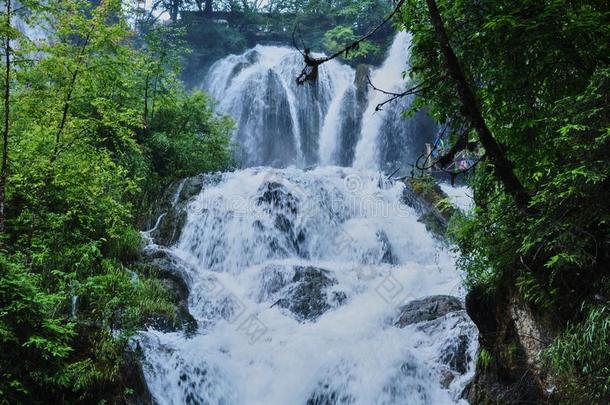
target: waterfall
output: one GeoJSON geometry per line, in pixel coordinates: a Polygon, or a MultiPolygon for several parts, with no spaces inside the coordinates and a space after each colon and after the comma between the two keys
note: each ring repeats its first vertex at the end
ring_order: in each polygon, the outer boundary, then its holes
{"type": "MultiPolygon", "coordinates": [[[[150,329],[137,336],[144,351],[143,368],[147,384],[157,404],[319,405],[342,404],[463,404],[462,392],[473,375],[478,333],[459,302],[463,293],[453,254],[419,222],[421,212],[403,203],[408,192],[403,183],[391,181],[379,173],[381,159],[403,158],[413,151],[395,151],[398,145],[417,149],[416,125],[403,120],[391,127],[390,123],[409,100],[390,106],[382,113],[367,115],[382,98],[369,91],[365,114],[357,109],[355,71],[335,61],[322,66],[317,84],[298,86],[294,80],[302,66],[301,56],[289,48],[258,46],[240,55],[230,56],[213,64],[204,87],[219,100],[219,109],[237,119],[235,138],[241,145],[242,170],[198,177],[201,191],[188,201],[179,201],[180,191],[172,198],[171,205],[185,207],[186,218],[178,240],[170,246],[156,245],[153,231],[145,232],[149,253],[168,256],[189,288],[188,309],[199,325],[194,335],[150,329]],[[442,300],[425,310],[419,308],[430,295],[442,300]],[[453,310],[428,319],[445,301],[453,310]],[[414,313],[421,318],[406,322],[414,313]],[[342,167],[355,160],[355,167],[342,167]]],[[[399,33],[385,63],[372,73],[372,80],[392,91],[399,86],[407,55],[408,36],[399,33]]],[[[155,225],[171,216],[163,214],[155,225]]]]}
{"type": "MultiPolygon", "coordinates": [[[[234,137],[241,149],[238,157],[244,166],[266,165],[276,167],[298,166],[303,167],[315,164],[348,166],[353,163],[355,167],[391,170],[396,166],[406,167],[416,159],[426,141],[431,141],[437,128],[433,121],[421,112],[407,119],[401,116],[413,98],[407,97],[384,106],[383,111],[376,111],[377,106],[389,97],[381,92],[370,91],[366,108],[361,112],[357,106],[354,69],[334,61],[321,65],[318,80],[313,84],[297,85],[295,80],[303,66],[302,56],[292,48],[260,45],[240,55],[232,55],[217,62],[211,67],[204,88],[219,100],[219,110],[235,118],[238,126],[234,137]],[[354,140],[351,134],[355,132],[361,135],[354,140]]],[[[400,32],[395,38],[383,65],[371,73],[371,80],[377,87],[388,91],[399,92],[406,88],[403,73],[407,70],[410,36],[400,32]]]]}
{"type": "MultiPolygon", "coordinates": [[[[433,139],[436,127],[432,120],[420,112],[408,120],[401,115],[409,106],[412,101],[412,96],[408,96],[386,105],[378,112],[378,106],[388,99],[388,95],[378,92],[371,92],[366,109],[363,114],[360,140],[356,147],[354,167],[361,168],[373,168],[392,171],[395,166],[404,167],[408,164],[414,162],[423,148],[424,143],[433,139]],[[388,166],[382,168],[381,162],[388,166]]],[[[400,93],[409,85],[408,66],[410,35],[405,32],[400,32],[395,38],[388,53],[388,56],[380,68],[374,71],[371,76],[371,81],[377,88],[390,92],[400,93]]]]}
{"type": "Polygon", "coordinates": [[[291,165],[302,167],[317,163],[322,159],[327,163],[333,163],[337,134],[341,134],[343,124],[339,118],[342,108],[353,95],[354,70],[349,67],[334,61],[321,66],[317,83],[300,86],[294,81],[302,68],[302,56],[292,48],[271,46],[257,46],[243,54],[230,56],[217,62],[211,67],[205,87],[219,102],[219,110],[234,117],[238,125],[235,138],[241,147],[239,157],[245,166],[266,165],[277,167],[285,167],[291,165]]]}

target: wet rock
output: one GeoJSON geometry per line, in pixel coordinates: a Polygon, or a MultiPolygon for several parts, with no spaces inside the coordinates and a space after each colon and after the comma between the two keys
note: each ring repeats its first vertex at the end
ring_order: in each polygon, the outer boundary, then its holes
{"type": "MultiPolygon", "coordinates": [[[[299,198],[295,194],[298,190],[291,190],[285,185],[274,181],[263,184],[259,190],[261,194],[256,201],[258,205],[264,207],[265,211],[274,216],[274,224],[275,228],[281,231],[288,245],[292,247],[293,251],[300,257],[307,258],[308,254],[302,247],[305,240],[305,233],[301,230],[295,229],[293,222],[299,206],[299,198]]],[[[278,241],[271,241],[273,250],[278,250],[282,253],[283,249],[279,245],[278,241]]],[[[260,229],[263,227],[260,221],[255,221],[254,225],[260,229]]]]}
{"type": "Polygon", "coordinates": [[[379,240],[382,245],[382,251],[383,253],[381,261],[382,263],[395,264],[399,262],[394,255],[392,249],[392,247],[390,243],[386,233],[382,231],[378,231],[376,234],[377,239],[379,240]]]}
{"type": "Polygon", "coordinates": [[[174,258],[166,252],[162,251],[156,251],[151,254],[142,262],[135,264],[134,268],[137,272],[146,276],[158,278],[170,294],[175,305],[175,310],[173,314],[153,314],[146,322],[146,327],[148,327],[165,332],[173,332],[181,330],[188,334],[194,333],[197,329],[197,322],[188,309],[189,288],[186,280],[187,276],[183,266],[174,258]]]}
{"type": "Polygon", "coordinates": [[[154,221],[162,215],[155,230],[151,234],[155,243],[165,246],[170,246],[176,243],[179,239],[182,230],[187,220],[187,212],[186,208],[191,199],[200,193],[203,187],[204,178],[202,174],[180,180],[171,184],[166,191],[161,199],[157,203],[158,214],[154,221]]]}
{"type": "Polygon", "coordinates": [[[350,384],[354,378],[350,371],[355,364],[342,359],[339,363],[328,369],[320,372],[327,377],[323,377],[317,382],[316,387],[309,396],[306,402],[307,405],[346,405],[356,403],[355,399],[350,392],[350,384]]]}
{"type": "Polygon", "coordinates": [[[189,177],[183,180],[183,182],[180,193],[179,192],[178,197],[176,203],[177,204],[183,203],[188,201],[197,195],[202,191],[204,180],[204,175],[196,175],[198,176],[189,177]]]}
{"type": "Polygon", "coordinates": [[[383,403],[398,404],[406,404],[410,403],[423,404],[432,404],[433,402],[428,389],[426,387],[426,383],[432,376],[432,371],[419,365],[420,364],[411,357],[403,362],[400,367],[382,388],[383,396],[383,403]]]}
{"type": "Polygon", "coordinates": [[[440,359],[442,363],[447,365],[451,370],[456,372],[459,374],[467,373],[468,365],[471,359],[468,352],[469,344],[468,336],[461,334],[456,341],[450,342],[443,350],[440,359]]]}
{"type": "MultiPolygon", "coordinates": [[[[476,346],[475,340],[477,333],[476,327],[467,315],[465,310],[460,309],[447,312],[444,316],[434,319],[418,323],[415,328],[429,336],[430,341],[440,349],[438,353],[437,362],[443,365],[440,375],[440,383],[446,382],[450,379],[447,373],[452,374],[452,379],[456,377],[461,376],[468,372],[471,366],[476,346]]],[[[451,309],[457,308],[455,304],[450,304],[451,309]]]]}
{"type": "MultiPolygon", "coordinates": [[[[123,359],[119,371],[119,375],[120,381],[117,385],[109,390],[111,391],[115,390],[123,392],[118,392],[110,403],[120,403],[114,401],[118,398],[122,398],[120,402],[129,405],[150,405],[154,404],[154,400],[146,382],[143,369],[141,362],[141,348],[138,344],[137,347],[126,350],[123,355],[123,359]]],[[[97,403],[103,403],[108,402],[99,397],[99,401],[91,401],[97,403]]],[[[104,394],[109,395],[108,390],[104,394]]]]}
{"type": "Polygon", "coordinates": [[[451,312],[463,310],[464,309],[460,301],[455,297],[444,295],[437,295],[428,297],[418,300],[412,301],[403,306],[399,310],[400,314],[394,325],[403,329],[408,325],[420,322],[433,320],[441,317],[451,312]]]}
{"type": "Polygon", "coordinates": [[[451,384],[454,380],[455,379],[455,375],[449,370],[445,369],[443,369],[440,374],[440,383],[442,388],[447,389],[448,389],[451,384]]]}
{"type": "Polygon", "coordinates": [[[280,211],[292,214],[296,214],[298,206],[298,198],[282,184],[277,182],[270,182],[263,184],[259,190],[262,194],[257,201],[257,205],[264,205],[268,206],[268,211],[280,211]]]}
{"type": "Polygon", "coordinates": [[[359,64],[356,68],[355,80],[356,90],[356,100],[358,104],[361,108],[365,107],[368,100],[368,95],[369,89],[368,78],[372,69],[372,66],[367,64],[359,64]]]}
{"type": "Polygon", "coordinates": [[[324,313],[333,307],[339,306],[348,298],[344,292],[336,291],[328,291],[328,289],[337,283],[330,275],[330,271],[310,266],[296,266],[294,269],[294,275],[283,297],[276,301],[274,304],[291,311],[301,321],[314,321],[324,313]]]}
{"type": "Polygon", "coordinates": [[[165,246],[170,246],[178,241],[182,230],[185,224],[186,224],[187,214],[186,210],[172,207],[166,213],[160,221],[156,229],[151,234],[155,243],[165,246]]]}
{"type": "Polygon", "coordinates": [[[263,302],[269,299],[289,284],[290,280],[289,276],[286,271],[285,267],[280,265],[268,265],[263,268],[262,273],[261,280],[262,287],[257,298],[258,302],[263,302]]]}
{"type": "Polygon", "coordinates": [[[446,225],[443,221],[439,219],[439,217],[432,212],[428,211],[420,215],[418,222],[422,223],[426,228],[426,230],[436,237],[439,238],[443,238],[445,234],[446,229],[446,225]]]}
{"type": "Polygon", "coordinates": [[[307,405],[344,405],[351,404],[355,402],[351,396],[347,394],[341,394],[336,391],[332,390],[328,384],[325,384],[322,388],[322,392],[317,392],[312,395],[306,402],[307,405]]]}
{"type": "Polygon", "coordinates": [[[470,291],[466,298],[466,307],[468,314],[478,328],[480,349],[485,351],[489,356],[490,362],[477,362],[475,376],[462,395],[472,403],[483,404],[548,403],[557,403],[557,399],[552,397],[555,383],[547,374],[538,355],[546,343],[550,342],[556,332],[553,314],[534,311],[515,291],[502,284],[493,296],[480,288],[470,291]]]}
{"type": "Polygon", "coordinates": [[[451,217],[454,213],[455,209],[448,201],[448,197],[442,190],[433,177],[429,176],[422,177],[410,177],[403,179],[406,186],[403,191],[402,200],[405,204],[414,208],[420,215],[418,221],[424,224],[429,232],[440,238],[444,238],[447,225],[451,217]]]}

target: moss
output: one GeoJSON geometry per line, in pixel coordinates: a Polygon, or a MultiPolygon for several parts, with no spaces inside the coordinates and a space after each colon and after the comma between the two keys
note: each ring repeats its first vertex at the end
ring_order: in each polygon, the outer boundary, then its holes
{"type": "Polygon", "coordinates": [[[406,183],[416,197],[423,202],[427,209],[425,213],[421,215],[418,221],[424,224],[429,232],[442,239],[446,237],[447,224],[456,212],[456,208],[453,206],[448,197],[442,190],[435,179],[429,175],[418,177],[407,178],[406,183]]]}

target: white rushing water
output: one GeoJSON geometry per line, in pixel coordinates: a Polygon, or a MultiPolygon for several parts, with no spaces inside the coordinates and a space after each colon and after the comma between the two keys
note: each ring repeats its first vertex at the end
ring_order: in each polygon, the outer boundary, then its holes
{"type": "MultiPolygon", "coordinates": [[[[188,306],[199,327],[194,335],[147,330],[138,337],[144,350],[144,372],[150,391],[158,404],[301,404],[314,405],[347,404],[451,404],[464,402],[460,395],[473,374],[476,349],[476,329],[463,310],[401,328],[395,325],[403,305],[417,299],[438,294],[461,296],[461,281],[451,252],[418,221],[421,213],[403,203],[404,183],[385,180],[373,155],[383,156],[383,121],[363,116],[359,150],[369,143],[371,155],[356,152],[358,168],[333,166],[358,139],[346,143],[344,136],[350,131],[360,132],[359,125],[344,118],[355,99],[354,71],[337,63],[322,68],[318,85],[297,87],[294,81],[302,61],[288,48],[258,46],[242,55],[225,58],[213,65],[206,86],[221,101],[220,108],[238,119],[237,132],[246,166],[271,165],[282,168],[251,167],[233,172],[202,177],[202,191],[186,205],[187,218],[178,241],[171,246],[156,246],[151,232],[146,233],[150,251],[166,253],[189,286],[188,306]],[[297,167],[313,162],[326,164],[307,171],[297,167]]],[[[386,63],[372,76],[375,80],[405,61],[406,55],[396,40],[386,63]]],[[[367,112],[376,101],[376,94],[369,94],[367,112]]]]}
{"type": "MultiPolygon", "coordinates": [[[[295,80],[303,66],[303,57],[292,48],[260,45],[240,55],[231,55],[215,63],[211,68],[204,86],[219,102],[219,110],[232,116],[238,122],[235,137],[241,148],[239,156],[244,166],[267,165],[277,167],[289,166],[306,167],[314,164],[350,166],[387,169],[384,165],[395,166],[413,162],[422,149],[425,142],[432,140],[436,130],[435,124],[423,112],[404,120],[402,113],[412,101],[408,98],[385,105],[382,111],[376,112],[376,107],[388,97],[380,92],[369,91],[368,99],[362,106],[357,99],[357,84],[366,95],[368,84],[364,77],[356,84],[354,69],[333,60],[321,66],[317,81],[299,86],[295,80]]],[[[406,33],[398,33],[382,66],[370,73],[372,82],[381,89],[398,92],[406,87],[402,74],[407,68],[409,37],[406,33]]]]}
{"type": "Polygon", "coordinates": [[[219,110],[233,116],[238,124],[236,139],[242,148],[241,159],[246,166],[263,164],[275,166],[297,165],[305,166],[319,161],[319,132],[328,134],[324,137],[324,161],[332,163],[333,134],[341,134],[341,124],[337,122],[349,88],[353,87],[354,73],[351,68],[333,61],[321,67],[318,80],[314,85],[298,86],[295,80],[301,68],[302,56],[288,47],[258,46],[241,55],[232,55],[217,62],[211,68],[206,85],[207,90],[220,101],[219,110]]]}
{"type": "MultiPolygon", "coordinates": [[[[384,119],[388,113],[387,109],[377,111],[377,106],[384,102],[389,97],[381,92],[374,92],[370,98],[366,109],[364,113],[360,140],[356,148],[354,166],[361,169],[373,168],[377,168],[379,163],[379,144],[378,140],[380,133],[380,128],[384,123],[384,119]]],[[[373,72],[371,80],[378,88],[391,92],[399,93],[405,84],[405,79],[402,74],[407,70],[407,63],[409,52],[409,34],[402,32],[397,35],[392,44],[388,57],[380,68],[373,72]]]]}

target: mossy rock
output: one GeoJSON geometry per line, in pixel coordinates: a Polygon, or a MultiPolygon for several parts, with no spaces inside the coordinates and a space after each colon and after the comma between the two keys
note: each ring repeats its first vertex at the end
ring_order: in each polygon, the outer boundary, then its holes
{"type": "Polygon", "coordinates": [[[440,238],[444,238],[448,222],[455,213],[456,209],[451,203],[448,196],[442,190],[436,181],[432,176],[426,175],[427,176],[406,178],[404,181],[407,187],[403,196],[404,202],[413,207],[421,213],[418,221],[424,224],[429,232],[440,238]]]}
{"type": "Polygon", "coordinates": [[[136,264],[133,268],[136,272],[146,277],[158,279],[163,285],[167,291],[174,306],[174,313],[160,313],[154,314],[144,321],[144,326],[165,332],[171,332],[182,331],[188,335],[195,333],[198,327],[197,322],[188,309],[188,301],[189,291],[188,286],[177,266],[167,255],[160,255],[160,257],[149,257],[144,261],[136,264]]]}

